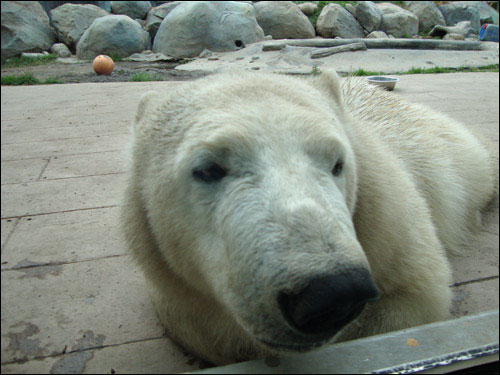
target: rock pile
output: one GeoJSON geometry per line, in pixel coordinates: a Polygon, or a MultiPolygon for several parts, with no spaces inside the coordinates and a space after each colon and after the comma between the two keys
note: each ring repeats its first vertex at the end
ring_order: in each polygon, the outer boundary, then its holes
{"type": "Polygon", "coordinates": [[[57,41],[57,36],[55,30],[50,26],[48,17],[41,5],[37,2],[18,2],[4,1],[1,7],[1,51],[2,59],[17,56],[24,52],[37,52],[49,50],[53,44],[57,41]]]}
{"type": "Polygon", "coordinates": [[[203,2],[182,2],[172,10],[162,22],[156,34],[153,45],[153,51],[180,58],[197,56],[205,49],[218,52],[231,51],[242,48],[246,45],[264,40],[264,32],[257,22],[255,9],[251,4],[240,2],[211,2],[205,1],[203,2]]]}
{"type": "Polygon", "coordinates": [[[76,4],[66,3],[50,11],[52,22],[57,32],[59,41],[63,43],[72,50],[75,51],[76,45],[81,37],[94,21],[99,18],[110,15],[108,12],[94,5],[88,4],[76,4]]]}
{"type": "Polygon", "coordinates": [[[418,34],[419,28],[419,20],[417,16],[411,12],[391,3],[381,3],[377,5],[382,15],[380,30],[389,35],[392,35],[397,38],[406,37],[411,37],[418,34]]]}
{"type": "Polygon", "coordinates": [[[429,1],[407,1],[404,5],[406,9],[416,15],[418,19],[418,27],[419,31],[428,33],[434,26],[439,25],[445,26],[446,24],[445,20],[442,13],[436,6],[433,2],[429,1]]]}
{"type": "Polygon", "coordinates": [[[83,59],[92,59],[98,55],[105,54],[114,56],[125,57],[137,52],[150,49],[151,45],[151,41],[148,33],[136,22],[126,15],[109,15],[95,20],[83,34],[78,42],[76,49],[78,58],[83,59]],[[109,37],[110,35],[115,37],[109,37]]]}
{"type": "Polygon", "coordinates": [[[270,35],[275,39],[281,39],[285,38],[296,39],[305,39],[315,37],[315,30],[308,18],[297,5],[289,1],[262,1],[254,4],[256,12],[256,20],[266,35],[270,35]]]}
{"type": "Polygon", "coordinates": [[[342,38],[359,38],[363,36],[363,30],[361,26],[353,16],[353,15],[346,10],[339,4],[331,3],[324,7],[319,16],[317,22],[317,27],[318,35],[327,38],[341,37],[342,38]]]}
{"type": "Polygon", "coordinates": [[[213,1],[188,2],[178,1],[168,2],[152,8],[150,1],[125,1],[95,2],[107,5],[107,10],[88,4],[63,4],[50,11],[52,24],[39,2],[21,1],[3,1],[1,12],[2,34],[2,58],[17,56],[24,52],[38,52],[51,50],[67,57],[68,51],[60,46],[51,47],[57,42],[62,43],[80,58],[91,59],[97,55],[104,54],[125,57],[152,48],[154,52],[178,58],[198,56],[204,50],[223,52],[243,48],[247,45],[267,39],[308,39],[316,37],[331,38],[422,38],[424,34],[434,37],[459,40],[469,38],[476,38],[482,23],[498,23],[498,12],[485,2],[465,1],[450,2],[437,6],[433,1],[408,1],[399,6],[392,3],[376,3],[369,1],[359,1],[355,6],[348,4],[344,7],[335,3],[329,3],[318,12],[318,2],[296,4],[290,1],[265,1],[253,3],[249,1],[219,2],[213,1]],[[310,22],[317,16],[317,22],[310,22]]]}
{"type": "Polygon", "coordinates": [[[112,13],[117,14],[125,15],[133,19],[142,19],[142,20],[146,18],[151,8],[151,3],[148,1],[112,1],[110,2],[112,13]]]}

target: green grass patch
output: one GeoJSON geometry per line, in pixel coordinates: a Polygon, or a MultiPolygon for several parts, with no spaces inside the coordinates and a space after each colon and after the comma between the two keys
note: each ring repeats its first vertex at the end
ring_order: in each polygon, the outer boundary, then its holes
{"type": "MultiPolygon", "coordinates": [[[[392,73],[390,74],[395,75],[420,74],[456,73],[457,72],[499,72],[499,64],[494,64],[475,68],[469,67],[447,68],[437,66],[430,68],[417,68],[413,67],[407,71],[403,71],[392,73]]],[[[391,75],[381,71],[367,71],[363,69],[359,69],[345,75],[354,76],[372,76],[391,75]]],[[[313,72],[316,76],[319,72],[313,72]]]]}
{"type": "Polygon", "coordinates": [[[40,83],[42,84],[60,84],[64,83],[64,82],[56,78],[49,78],[44,81],[40,83]]]}
{"type": "Polygon", "coordinates": [[[6,75],[1,77],[1,85],[28,85],[49,84],[53,84],[64,83],[56,78],[49,78],[44,81],[41,81],[34,77],[32,73],[25,73],[17,76],[11,75],[6,75]]]}
{"type": "Polygon", "coordinates": [[[48,55],[32,58],[25,57],[21,56],[11,58],[1,62],[1,67],[6,68],[26,66],[35,65],[40,65],[48,63],[56,60],[57,56],[53,54],[48,54],[48,55]]]}
{"type": "Polygon", "coordinates": [[[476,68],[472,67],[468,67],[448,68],[440,67],[436,66],[431,68],[411,68],[408,72],[397,73],[400,74],[431,74],[444,73],[467,72],[499,72],[499,64],[493,64],[476,68]]]}
{"type": "Polygon", "coordinates": [[[382,75],[386,74],[382,72],[371,71],[367,71],[363,69],[359,69],[349,74],[352,76],[370,76],[382,75]]]}
{"type": "Polygon", "coordinates": [[[20,75],[16,76],[12,75],[2,76],[1,79],[1,85],[33,85],[38,84],[41,82],[39,80],[34,77],[31,73],[27,73],[20,75]]]}
{"type": "Polygon", "coordinates": [[[131,81],[137,82],[150,81],[162,81],[163,79],[161,75],[159,74],[152,74],[145,72],[135,73],[131,78],[131,81]]]}
{"type": "Polygon", "coordinates": [[[113,61],[114,62],[119,62],[123,61],[123,57],[117,55],[111,54],[112,55],[108,55],[113,61]]]}
{"type": "Polygon", "coordinates": [[[436,66],[432,68],[416,68],[414,67],[405,73],[407,74],[430,74],[445,73],[450,72],[450,68],[445,68],[436,66]]]}

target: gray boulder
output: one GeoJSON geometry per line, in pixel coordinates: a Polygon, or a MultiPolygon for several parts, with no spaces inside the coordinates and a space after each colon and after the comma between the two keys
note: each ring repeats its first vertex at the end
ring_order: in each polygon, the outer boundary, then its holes
{"type": "Polygon", "coordinates": [[[156,34],[153,45],[153,51],[179,58],[197,56],[205,49],[217,52],[231,51],[243,48],[246,45],[264,40],[264,32],[257,22],[254,7],[249,4],[241,2],[225,2],[198,1],[194,2],[182,2],[165,17],[156,34]]]}
{"type": "Polygon", "coordinates": [[[331,38],[339,36],[339,37],[348,39],[351,38],[360,38],[364,36],[363,29],[350,12],[349,12],[340,5],[333,3],[331,3],[323,8],[318,18],[316,27],[318,34],[323,37],[331,38]]]}
{"type": "Polygon", "coordinates": [[[489,2],[482,1],[477,5],[479,12],[479,14],[481,22],[481,23],[485,22],[483,20],[491,19],[491,23],[498,25],[499,23],[499,12],[493,8],[487,3],[489,2]]]}
{"type": "Polygon", "coordinates": [[[57,40],[57,35],[54,29],[50,26],[48,17],[39,2],[35,1],[3,1],[1,8],[1,48],[2,60],[8,58],[20,55],[24,52],[34,52],[47,51],[57,40]]]}
{"type": "Polygon", "coordinates": [[[365,37],[368,38],[376,38],[385,39],[389,38],[387,34],[385,32],[381,31],[374,31],[370,33],[365,37]]]}
{"type": "Polygon", "coordinates": [[[355,13],[355,17],[359,22],[364,29],[369,33],[378,29],[380,25],[382,17],[381,13],[377,6],[373,2],[369,1],[360,1],[356,7],[355,13]]]}
{"type": "Polygon", "coordinates": [[[346,3],[345,5],[345,9],[354,16],[355,16],[356,9],[356,5],[355,7],[354,5],[350,3],[346,3]]]}
{"type": "Polygon", "coordinates": [[[126,15],[133,19],[145,19],[148,13],[151,8],[151,4],[150,1],[110,1],[111,9],[114,14],[126,15]]]}
{"type": "Polygon", "coordinates": [[[111,13],[111,8],[110,1],[97,1],[96,0],[95,5],[103,9],[109,13],[111,13]]]}
{"type": "Polygon", "coordinates": [[[51,48],[51,52],[56,55],[56,56],[65,58],[66,57],[70,57],[71,55],[71,53],[69,49],[65,44],[61,43],[55,43],[51,48]]]}
{"type": "Polygon", "coordinates": [[[306,15],[311,15],[315,12],[318,7],[318,4],[312,3],[300,3],[302,4],[298,4],[298,6],[302,12],[306,15]]]}
{"type": "Polygon", "coordinates": [[[380,25],[380,29],[388,34],[392,35],[397,38],[406,37],[410,37],[418,34],[419,21],[417,16],[411,12],[391,3],[379,3],[377,6],[381,12],[382,16],[382,20],[380,25]]]}
{"type": "Polygon", "coordinates": [[[52,22],[57,32],[60,41],[67,45],[70,49],[74,50],[78,41],[85,31],[92,23],[95,19],[109,15],[109,13],[97,6],[89,4],[76,4],[66,3],[50,11],[52,22]]]}
{"type": "Polygon", "coordinates": [[[479,31],[479,30],[474,29],[474,28],[471,21],[460,21],[462,22],[458,22],[455,26],[447,27],[448,31],[448,34],[459,34],[464,36],[465,37],[474,37],[478,35],[479,31]]]}
{"type": "Polygon", "coordinates": [[[173,2],[169,2],[153,8],[149,12],[145,22],[145,29],[150,35],[152,40],[154,40],[158,29],[161,23],[166,16],[176,7],[182,2],[179,1],[175,1],[173,2]]]}
{"type": "Polygon", "coordinates": [[[470,21],[472,26],[476,33],[479,33],[479,29],[481,25],[480,21],[479,8],[478,6],[479,2],[473,1],[453,1],[446,4],[444,4],[438,7],[442,14],[446,22],[446,25],[451,26],[455,25],[459,22],[464,21],[470,21]]]}
{"type": "Polygon", "coordinates": [[[112,55],[120,57],[125,57],[137,52],[150,49],[151,45],[149,34],[140,27],[138,23],[133,20],[129,17],[124,15],[109,15],[109,16],[98,18],[91,25],[84,33],[77,44],[76,53],[78,58],[83,59],[92,59],[100,54],[112,55]]]}
{"type": "Polygon", "coordinates": [[[281,39],[285,38],[294,39],[306,39],[315,37],[315,31],[313,26],[305,14],[300,9],[297,5],[290,1],[262,1],[254,4],[257,21],[264,31],[265,35],[271,35],[275,39],[281,39]]]}
{"type": "Polygon", "coordinates": [[[433,37],[437,36],[439,37],[443,37],[449,34],[456,34],[463,35],[465,39],[465,37],[470,37],[477,36],[477,32],[474,29],[470,21],[462,21],[453,26],[445,26],[437,25],[433,28],[429,34],[429,36],[433,37]]]}
{"type": "Polygon", "coordinates": [[[428,32],[436,25],[441,25],[446,26],[445,20],[443,16],[433,1],[407,1],[403,4],[405,8],[417,16],[419,21],[419,30],[424,32],[428,32]]]}

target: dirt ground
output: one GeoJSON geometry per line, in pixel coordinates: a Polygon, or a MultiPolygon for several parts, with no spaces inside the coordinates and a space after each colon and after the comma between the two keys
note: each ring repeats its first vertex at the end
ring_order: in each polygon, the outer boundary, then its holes
{"type": "Polygon", "coordinates": [[[115,62],[114,72],[108,76],[99,76],[93,70],[91,61],[72,63],[64,63],[55,61],[40,65],[26,66],[6,68],[2,67],[1,72],[1,76],[10,75],[20,75],[26,73],[32,73],[39,81],[44,81],[49,78],[55,78],[64,83],[114,82],[124,82],[131,81],[134,74],[144,72],[154,75],[160,75],[164,81],[178,81],[189,80],[201,77],[208,74],[204,72],[191,71],[189,72],[174,70],[175,66],[180,64],[177,62],[115,62]]]}

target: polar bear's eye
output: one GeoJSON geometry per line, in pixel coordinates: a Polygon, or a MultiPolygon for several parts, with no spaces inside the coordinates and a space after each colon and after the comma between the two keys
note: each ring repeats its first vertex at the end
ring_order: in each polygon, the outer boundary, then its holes
{"type": "Polygon", "coordinates": [[[332,170],[332,174],[335,176],[339,176],[341,174],[343,167],[343,162],[341,161],[337,161],[337,162],[332,170]]]}
{"type": "Polygon", "coordinates": [[[212,182],[216,182],[220,180],[225,177],[227,173],[226,170],[217,164],[214,163],[209,165],[202,168],[193,170],[193,176],[197,179],[208,183],[212,182]]]}

